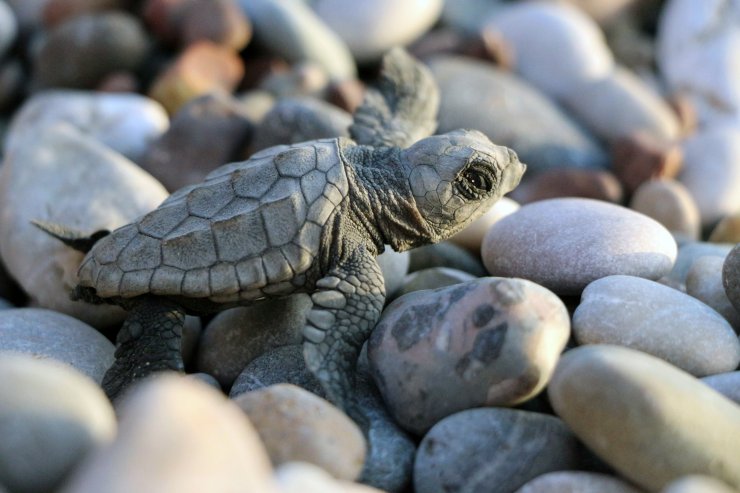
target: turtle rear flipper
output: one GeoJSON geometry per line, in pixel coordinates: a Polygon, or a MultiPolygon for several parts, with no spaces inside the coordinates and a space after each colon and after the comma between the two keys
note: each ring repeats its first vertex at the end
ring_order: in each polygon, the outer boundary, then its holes
{"type": "Polygon", "coordinates": [[[433,77],[426,67],[400,48],[394,48],[383,57],[380,77],[377,87],[368,89],[362,105],[355,111],[353,124],[349,128],[351,137],[359,144],[380,147],[396,147],[405,148],[417,141],[434,133],[437,126],[437,113],[439,105],[439,90],[433,77]]]}
{"type": "Polygon", "coordinates": [[[68,246],[83,253],[89,252],[92,248],[94,244],[102,238],[110,234],[110,230],[100,230],[88,235],[78,230],[54,223],[37,220],[32,220],[31,223],[38,228],[53,237],[59,240],[68,246]]]}

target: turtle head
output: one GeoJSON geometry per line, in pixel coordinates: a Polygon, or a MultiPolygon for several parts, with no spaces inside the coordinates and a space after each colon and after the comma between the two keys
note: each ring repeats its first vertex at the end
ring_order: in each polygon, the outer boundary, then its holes
{"type": "Polygon", "coordinates": [[[484,213],[499,199],[518,185],[526,167],[518,158],[515,152],[505,147],[493,144],[483,133],[472,130],[457,130],[445,134],[428,137],[419,141],[402,152],[403,161],[408,170],[409,185],[418,211],[434,235],[431,240],[435,242],[443,240],[455,234],[484,213]]]}

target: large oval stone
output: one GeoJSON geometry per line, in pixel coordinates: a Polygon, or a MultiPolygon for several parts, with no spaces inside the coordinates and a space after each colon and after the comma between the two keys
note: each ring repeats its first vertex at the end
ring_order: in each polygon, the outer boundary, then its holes
{"type": "Polygon", "coordinates": [[[722,480],[736,488],[740,488],[740,457],[737,446],[740,441],[740,407],[688,374],[657,358],[641,352],[617,346],[597,345],[577,348],[562,356],[548,389],[550,400],[556,412],[585,444],[622,475],[651,491],[656,491],[684,475],[695,473],[710,475],[722,480]]]}
{"type": "Polygon", "coordinates": [[[734,370],[740,362],[740,342],[729,323],[717,312],[698,300],[677,290],[653,281],[630,276],[610,276],[593,282],[584,290],[581,303],[573,314],[573,332],[579,344],[612,344],[630,347],[656,356],[696,376],[702,376],[734,370]]]}
{"type": "Polygon", "coordinates": [[[416,493],[461,493],[491,491],[494,484],[496,493],[511,493],[530,480],[544,473],[577,467],[577,442],[565,425],[556,417],[527,411],[497,408],[466,410],[448,417],[436,424],[423,439],[418,450],[414,468],[414,485],[416,493]]]}
{"type": "Polygon", "coordinates": [[[612,274],[622,274],[654,279],[658,279],[670,271],[678,253],[676,243],[669,231],[652,219],[623,207],[590,199],[560,198],[531,203],[493,225],[484,239],[482,257],[488,271],[494,276],[519,277],[531,280],[563,295],[578,294],[592,281],[612,274]]]}
{"type": "Polygon", "coordinates": [[[373,374],[391,414],[403,427],[417,434],[423,433],[442,418],[458,411],[475,407],[513,405],[530,399],[545,386],[569,335],[569,316],[563,303],[550,291],[526,280],[514,279],[484,278],[443,288],[413,292],[396,300],[386,308],[369,341],[368,354],[373,374]]]}

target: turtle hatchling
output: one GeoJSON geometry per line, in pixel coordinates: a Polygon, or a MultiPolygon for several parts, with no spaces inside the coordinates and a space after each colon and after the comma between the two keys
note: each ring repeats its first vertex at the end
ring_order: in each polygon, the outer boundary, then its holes
{"type": "Polygon", "coordinates": [[[370,89],[349,130],[352,136],[271,147],[242,162],[227,164],[215,170],[201,183],[178,190],[153,211],[110,233],[103,231],[86,237],[50,223],[39,223],[40,227],[69,245],[87,253],[78,271],[79,283],[71,296],[84,302],[117,304],[130,312],[117,337],[116,361],[106,374],[102,385],[112,399],[133,383],[160,369],[182,371],[181,336],[185,313],[200,315],[298,293],[309,293],[313,303],[303,333],[303,353],[308,368],[317,377],[331,401],[349,413],[353,404],[354,369],[361,348],[380,316],[385,296],[384,281],[375,257],[388,245],[398,252],[449,238],[489,209],[494,202],[517,185],[525,169],[513,151],[493,144],[479,131],[461,130],[434,136],[439,93],[429,71],[402,50],[394,49],[385,56],[377,88],[370,89]]]}

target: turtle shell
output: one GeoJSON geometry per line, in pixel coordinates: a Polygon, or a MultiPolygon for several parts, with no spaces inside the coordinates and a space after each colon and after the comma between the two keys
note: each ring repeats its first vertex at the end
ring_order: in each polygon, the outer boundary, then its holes
{"type": "Polygon", "coordinates": [[[80,286],[95,288],[97,296],[130,298],[146,294],[209,299],[218,302],[232,302],[259,298],[265,295],[294,291],[301,283],[301,275],[311,267],[319,252],[322,234],[329,218],[348,193],[347,177],[340,156],[340,140],[332,139],[270,148],[256,154],[246,161],[224,165],[207,176],[204,182],[178,190],[153,211],[101,239],[85,257],[78,272],[80,286]]]}

